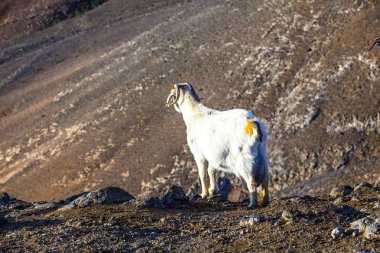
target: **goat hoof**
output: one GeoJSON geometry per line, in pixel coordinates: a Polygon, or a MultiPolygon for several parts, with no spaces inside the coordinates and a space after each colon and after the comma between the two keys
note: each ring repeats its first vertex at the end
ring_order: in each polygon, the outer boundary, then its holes
{"type": "Polygon", "coordinates": [[[210,199],[214,199],[216,196],[217,198],[217,196],[213,194],[214,195],[208,195],[208,197],[206,198],[210,199]]]}
{"type": "Polygon", "coordinates": [[[215,189],[209,189],[208,192],[209,197],[211,198],[215,196],[215,189]]]}
{"type": "Polygon", "coordinates": [[[206,199],[208,196],[208,194],[206,193],[202,193],[201,196],[202,199],[206,199]]]}

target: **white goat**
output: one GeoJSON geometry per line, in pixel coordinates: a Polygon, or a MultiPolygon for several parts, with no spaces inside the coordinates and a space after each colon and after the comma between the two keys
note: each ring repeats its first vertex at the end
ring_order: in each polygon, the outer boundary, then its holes
{"type": "Polygon", "coordinates": [[[268,169],[267,144],[268,135],[266,127],[262,121],[255,117],[254,113],[241,109],[237,109],[225,111],[220,111],[209,108],[202,104],[193,87],[188,83],[178,83],[173,86],[167,99],[166,107],[173,105],[176,111],[182,113],[187,129],[187,141],[197,165],[202,187],[201,198],[212,197],[215,193],[215,178],[217,170],[235,174],[238,177],[246,182],[250,195],[249,209],[257,206],[257,187],[262,185],[263,205],[268,205],[269,199],[268,182],[269,184],[268,169]],[[210,186],[208,190],[206,184],[206,173],[208,173],[210,181],[210,186]]]}

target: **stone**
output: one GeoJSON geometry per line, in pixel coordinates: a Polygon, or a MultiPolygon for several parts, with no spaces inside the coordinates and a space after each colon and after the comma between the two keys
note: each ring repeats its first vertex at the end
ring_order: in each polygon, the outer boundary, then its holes
{"type": "Polygon", "coordinates": [[[138,201],[137,205],[138,207],[153,208],[163,208],[165,207],[161,200],[159,198],[155,197],[151,197],[151,198],[140,200],[142,201],[138,201]]]}
{"type": "Polygon", "coordinates": [[[252,226],[256,223],[262,222],[266,220],[266,217],[265,217],[261,215],[254,215],[250,217],[248,218],[250,219],[246,220],[244,219],[240,220],[239,225],[242,226],[252,226]]]}
{"type": "Polygon", "coordinates": [[[165,206],[169,206],[187,204],[189,201],[189,199],[185,194],[182,188],[176,185],[175,185],[170,188],[170,190],[163,196],[162,201],[162,202],[165,206]]]}
{"type": "Polygon", "coordinates": [[[356,216],[362,214],[361,212],[352,207],[348,205],[344,205],[340,206],[335,206],[334,209],[335,207],[334,211],[339,214],[346,216],[356,216]]]}
{"type": "Polygon", "coordinates": [[[33,204],[24,201],[18,200],[13,202],[8,203],[8,208],[10,209],[19,210],[23,210],[30,207],[33,204]]]}
{"type": "Polygon", "coordinates": [[[362,182],[364,183],[361,183],[354,187],[354,192],[357,191],[364,189],[371,189],[373,188],[372,184],[371,184],[367,182],[362,182]]]}
{"type": "Polygon", "coordinates": [[[231,182],[228,178],[224,177],[218,177],[216,187],[218,194],[220,194],[220,198],[223,199],[227,200],[229,195],[233,188],[231,182]]]}
{"type": "Polygon", "coordinates": [[[340,226],[338,226],[332,230],[331,235],[332,236],[334,240],[342,238],[343,234],[343,228],[340,226]]]}
{"type": "Polygon", "coordinates": [[[120,188],[116,187],[107,187],[101,189],[83,194],[79,197],[75,199],[67,205],[62,208],[65,209],[78,208],[90,206],[96,204],[109,204],[122,203],[130,201],[136,199],[132,195],[120,188]]]}
{"type": "Polygon", "coordinates": [[[64,200],[65,203],[69,203],[82,196],[90,192],[85,191],[87,192],[83,192],[69,197],[64,200]]]}
{"type": "Polygon", "coordinates": [[[344,197],[339,197],[335,199],[333,203],[336,204],[346,202],[350,200],[351,199],[350,196],[342,196],[344,197]]]}
{"type": "Polygon", "coordinates": [[[376,209],[380,209],[380,201],[377,201],[373,203],[373,208],[376,209]]]}
{"type": "Polygon", "coordinates": [[[304,195],[302,196],[297,196],[290,198],[290,201],[298,203],[304,203],[311,202],[314,198],[308,195],[304,195]]]}
{"type": "Polygon", "coordinates": [[[0,226],[7,223],[7,221],[5,217],[1,214],[0,215],[0,226]]]}
{"type": "Polygon", "coordinates": [[[368,216],[355,221],[350,224],[352,230],[353,229],[357,229],[364,234],[364,237],[368,239],[380,239],[380,216],[374,215],[370,215],[368,216]]]}
{"type": "Polygon", "coordinates": [[[0,203],[6,204],[7,203],[12,199],[10,198],[8,193],[4,192],[0,192],[0,203]]]}
{"type": "Polygon", "coordinates": [[[51,209],[58,208],[62,206],[62,204],[53,202],[37,202],[33,203],[35,209],[51,209]]]}
{"type": "Polygon", "coordinates": [[[352,237],[356,237],[360,235],[361,234],[363,233],[358,229],[354,229],[351,234],[352,237]]]}
{"type": "Polygon", "coordinates": [[[282,212],[281,217],[284,221],[288,221],[293,220],[296,216],[297,218],[298,212],[293,210],[292,210],[290,211],[286,211],[282,212]]]}
{"type": "Polygon", "coordinates": [[[352,187],[348,186],[335,186],[330,192],[330,197],[336,198],[337,197],[342,197],[351,194],[352,190],[353,191],[352,187]]]}

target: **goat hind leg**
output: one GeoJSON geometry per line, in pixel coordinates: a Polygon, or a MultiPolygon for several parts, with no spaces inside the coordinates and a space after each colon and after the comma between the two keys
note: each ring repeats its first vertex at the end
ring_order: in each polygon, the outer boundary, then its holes
{"type": "Polygon", "coordinates": [[[210,181],[210,186],[208,190],[208,193],[210,198],[214,196],[215,194],[216,184],[215,179],[216,175],[216,171],[213,167],[209,166],[208,169],[208,173],[210,181]]]}
{"type": "Polygon", "coordinates": [[[248,208],[252,209],[253,208],[257,207],[257,185],[253,177],[247,181],[247,185],[250,195],[250,202],[248,206],[248,208]]]}
{"type": "Polygon", "coordinates": [[[263,206],[267,206],[269,203],[269,189],[268,184],[269,186],[269,180],[268,169],[266,169],[265,172],[264,178],[262,184],[262,192],[263,202],[263,206]]]}

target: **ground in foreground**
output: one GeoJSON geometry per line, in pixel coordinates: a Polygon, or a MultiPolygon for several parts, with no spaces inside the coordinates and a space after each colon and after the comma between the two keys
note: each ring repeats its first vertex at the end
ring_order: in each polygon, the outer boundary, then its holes
{"type": "MultiPolygon", "coordinates": [[[[87,207],[81,207],[60,203],[29,203],[17,200],[0,203],[0,251],[7,252],[36,251],[41,252],[94,251],[122,251],[126,252],[165,251],[185,252],[204,251],[211,252],[218,251],[235,252],[239,251],[282,252],[354,252],[362,251],[375,252],[380,248],[379,231],[379,224],[375,225],[375,232],[370,236],[364,228],[352,229],[352,223],[366,217],[380,217],[379,196],[380,188],[364,184],[354,189],[349,187],[336,188],[329,197],[312,197],[306,196],[286,198],[271,201],[270,206],[250,210],[246,209],[246,203],[235,203],[212,200],[194,199],[180,203],[171,202],[174,206],[167,205],[160,208],[148,207],[147,202],[137,200],[116,204],[91,205],[87,207]],[[334,240],[331,233],[335,229],[334,240]]],[[[151,203],[157,206],[161,205],[160,199],[151,203]]]]}

